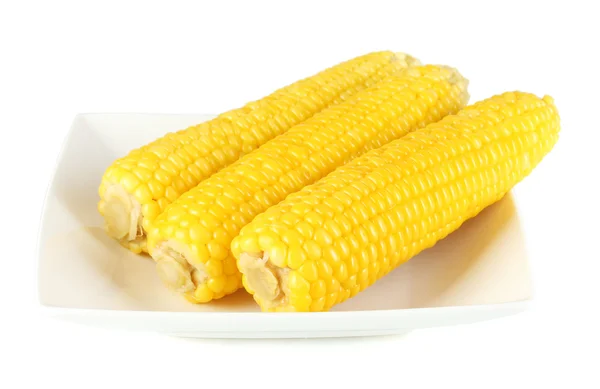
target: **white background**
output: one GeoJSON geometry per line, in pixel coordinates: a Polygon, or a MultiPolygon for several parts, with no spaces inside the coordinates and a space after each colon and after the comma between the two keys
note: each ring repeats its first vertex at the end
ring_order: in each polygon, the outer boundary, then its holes
{"type": "Polygon", "coordinates": [[[600,62],[597,55],[600,32],[592,1],[496,2],[392,2],[362,1],[355,4],[307,1],[268,3],[189,2],[63,1],[32,2],[0,2],[0,183],[2,248],[0,294],[2,309],[0,324],[0,388],[58,384],[63,388],[88,387],[227,387],[251,385],[293,387],[334,385],[357,387],[535,387],[555,383],[562,387],[598,387],[599,338],[600,256],[595,243],[600,237],[599,151],[600,62]],[[377,49],[406,51],[426,62],[454,65],[469,79],[472,102],[512,88],[554,96],[561,115],[563,129],[559,143],[533,174],[517,188],[533,269],[536,295],[533,310],[513,317],[465,326],[417,331],[403,337],[327,340],[268,341],[183,340],[150,334],[107,331],[64,323],[42,317],[37,310],[34,249],[41,205],[59,148],[74,115],[80,112],[218,113],[263,95],[280,86],[348,58],[377,49]]]}

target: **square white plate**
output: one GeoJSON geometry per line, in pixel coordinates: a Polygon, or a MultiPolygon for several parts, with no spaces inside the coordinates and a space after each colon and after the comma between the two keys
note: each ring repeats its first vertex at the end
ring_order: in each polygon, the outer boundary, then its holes
{"type": "Polygon", "coordinates": [[[164,134],[212,118],[205,115],[116,114],[85,114],[76,117],[62,149],[46,199],[39,238],[38,286],[40,302],[47,313],[61,318],[97,326],[161,332],[180,336],[234,338],[277,338],[359,336],[401,333],[420,328],[466,323],[506,316],[524,310],[531,295],[531,284],[524,239],[515,202],[511,194],[464,225],[455,233],[394,271],[354,298],[325,313],[261,313],[250,297],[243,291],[207,305],[194,305],[168,290],[161,284],[150,257],[134,255],[109,238],[102,229],[102,221],[96,209],[98,198],[97,189],[104,170],[119,156],[164,134]]]}

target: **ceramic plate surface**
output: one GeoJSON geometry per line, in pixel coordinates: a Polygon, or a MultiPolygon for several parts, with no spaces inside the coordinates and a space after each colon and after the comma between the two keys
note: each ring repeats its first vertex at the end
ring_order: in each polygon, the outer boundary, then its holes
{"type": "Polygon", "coordinates": [[[64,144],[46,199],[38,243],[38,278],[39,298],[45,312],[57,317],[91,325],[134,330],[155,331],[180,336],[234,338],[276,338],[357,336],[401,333],[420,328],[466,323],[506,316],[524,310],[531,296],[531,284],[524,238],[514,197],[510,194],[465,224],[457,231],[397,269],[354,298],[334,307],[331,312],[270,314],[261,312],[248,294],[243,291],[207,305],[193,305],[164,287],[156,274],[153,261],[149,257],[132,254],[106,235],[96,207],[98,199],[97,189],[103,172],[116,158],[166,133],[210,119],[209,115],[113,114],[86,114],[77,116],[64,144]]]}

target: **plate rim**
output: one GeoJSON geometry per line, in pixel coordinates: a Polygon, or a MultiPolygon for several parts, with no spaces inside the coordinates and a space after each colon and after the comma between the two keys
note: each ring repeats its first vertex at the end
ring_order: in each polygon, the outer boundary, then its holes
{"type": "Polygon", "coordinates": [[[272,317],[302,319],[318,316],[334,319],[344,319],[348,316],[367,314],[371,316],[399,316],[417,314],[423,314],[451,312],[462,310],[482,311],[520,308],[529,309],[534,300],[533,296],[528,298],[519,300],[486,304],[460,305],[433,307],[422,307],[395,309],[384,309],[341,311],[309,312],[259,312],[237,311],[201,311],[195,312],[183,311],[128,310],[93,308],[79,308],[48,305],[38,300],[39,308],[45,313],[67,315],[75,313],[96,316],[120,316],[124,317],[133,316],[143,317],[176,316],[191,316],[198,318],[211,317],[246,316],[251,318],[260,317],[272,317]]]}

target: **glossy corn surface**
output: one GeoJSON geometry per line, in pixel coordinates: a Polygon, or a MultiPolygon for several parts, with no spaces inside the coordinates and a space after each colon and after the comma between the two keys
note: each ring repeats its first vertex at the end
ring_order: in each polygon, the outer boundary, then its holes
{"type": "Polygon", "coordinates": [[[168,135],[131,152],[126,156],[116,161],[106,170],[99,188],[100,201],[97,207],[105,220],[108,233],[134,252],[146,251],[146,233],[152,221],[183,193],[221,169],[270,140],[329,106],[343,101],[357,92],[373,85],[407,66],[417,64],[417,60],[407,55],[390,52],[375,52],[345,62],[279,90],[260,100],[252,102],[241,108],[227,112],[210,121],[168,135]]]}
{"type": "MultiPolygon", "coordinates": [[[[171,204],[156,220],[149,232],[148,245],[150,253],[157,262],[157,269],[166,284],[183,293],[190,301],[202,303],[230,294],[241,287],[241,277],[230,249],[230,242],[253,217],[281,201],[288,195],[316,181],[338,167],[358,156],[461,109],[468,101],[467,82],[455,69],[435,66],[409,68],[356,95],[345,102],[325,110],[297,126],[204,181],[171,204]]],[[[317,204],[314,198],[300,205],[306,211],[317,204]]],[[[301,233],[311,228],[307,223],[296,226],[301,233]]],[[[283,255],[276,250],[271,253],[273,260],[283,255]]]]}
{"type": "Polygon", "coordinates": [[[552,148],[559,136],[559,117],[551,97],[540,98],[528,93],[510,92],[487,99],[360,157],[341,167],[313,185],[308,186],[256,217],[232,242],[231,249],[243,274],[244,286],[265,311],[325,311],[362,291],[393,269],[454,231],[465,221],[501,198],[533,169],[552,148]]]}

